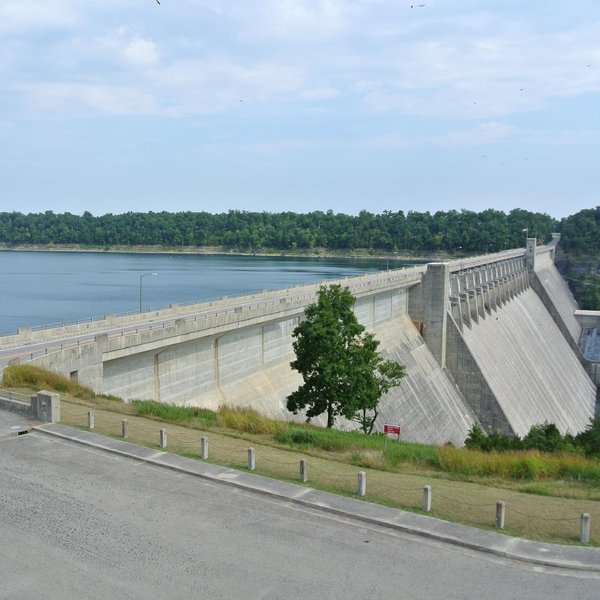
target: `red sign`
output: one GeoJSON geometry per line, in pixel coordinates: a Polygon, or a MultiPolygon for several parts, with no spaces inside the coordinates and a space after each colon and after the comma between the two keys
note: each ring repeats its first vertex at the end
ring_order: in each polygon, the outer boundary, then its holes
{"type": "Polygon", "coordinates": [[[400,426],[396,425],[384,424],[384,433],[389,433],[394,434],[399,436],[400,434],[400,426]]]}

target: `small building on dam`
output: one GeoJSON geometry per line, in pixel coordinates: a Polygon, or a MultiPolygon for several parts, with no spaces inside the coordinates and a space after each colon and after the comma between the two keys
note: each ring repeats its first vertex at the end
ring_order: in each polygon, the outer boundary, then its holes
{"type": "MultiPolygon", "coordinates": [[[[524,436],[533,424],[554,422],[562,433],[577,433],[586,427],[597,411],[600,376],[598,357],[585,352],[598,327],[595,315],[576,313],[578,306],[553,263],[555,243],[539,247],[529,238],[527,248],[337,280],[356,296],[355,314],[361,323],[379,339],[382,355],[406,365],[407,377],[381,400],[376,430],[388,422],[401,425],[401,439],[425,443],[462,445],[471,427],[476,423],[486,430],[524,436]]],[[[182,307],[174,305],[163,310],[40,331],[21,329],[17,335],[0,337],[0,349],[13,348],[19,362],[26,361],[78,380],[98,393],[215,409],[222,405],[250,407],[275,419],[302,419],[287,412],[285,398],[301,384],[301,377],[289,366],[294,357],[291,334],[308,304],[314,302],[319,285],[310,285],[182,307]]]]}

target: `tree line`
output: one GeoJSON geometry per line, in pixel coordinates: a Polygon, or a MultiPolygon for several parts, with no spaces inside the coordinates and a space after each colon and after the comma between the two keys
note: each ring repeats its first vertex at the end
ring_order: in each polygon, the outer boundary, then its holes
{"type": "Polygon", "coordinates": [[[364,210],[355,216],[329,211],[316,211],[305,214],[291,212],[271,213],[232,210],[218,214],[203,212],[158,212],[93,215],[86,211],[81,216],[69,213],[57,214],[51,211],[39,213],[0,212],[0,243],[7,245],[79,245],[100,247],[121,246],[202,247],[220,247],[233,250],[255,252],[264,250],[317,252],[321,249],[329,251],[364,250],[376,252],[449,253],[484,253],[525,246],[525,228],[530,235],[546,243],[561,224],[549,215],[516,209],[506,213],[491,208],[480,212],[461,210],[439,211],[434,213],[411,211],[384,211],[379,215],[364,210]]]}

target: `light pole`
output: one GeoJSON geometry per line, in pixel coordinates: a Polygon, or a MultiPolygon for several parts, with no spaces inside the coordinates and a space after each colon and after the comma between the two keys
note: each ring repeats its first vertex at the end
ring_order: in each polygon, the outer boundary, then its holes
{"type": "Polygon", "coordinates": [[[525,248],[527,248],[528,230],[528,228],[526,228],[522,229],[522,232],[525,233],[525,248]]]}
{"type": "Polygon", "coordinates": [[[156,276],[159,274],[156,272],[150,272],[142,274],[139,277],[139,313],[143,312],[142,311],[142,288],[143,278],[147,276],[156,276]]]}

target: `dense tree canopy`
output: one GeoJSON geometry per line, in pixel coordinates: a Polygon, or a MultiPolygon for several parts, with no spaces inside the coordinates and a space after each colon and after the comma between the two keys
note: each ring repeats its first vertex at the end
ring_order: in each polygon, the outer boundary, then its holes
{"type": "Polygon", "coordinates": [[[583,256],[600,258],[600,205],[593,209],[586,209],[568,217],[562,221],[560,226],[561,240],[561,246],[566,252],[575,256],[583,256]]]}
{"type": "Polygon", "coordinates": [[[352,309],[355,299],[348,289],[338,285],[320,286],[317,301],[306,308],[303,319],[293,332],[293,346],[297,357],[290,365],[302,375],[304,383],[287,398],[287,409],[296,414],[305,409],[308,419],[326,413],[328,429],[334,425],[336,417],[343,416],[350,420],[357,420],[365,433],[371,433],[377,414],[377,407],[381,396],[394,386],[398,385],[405,374],[404,367],[392,361],[384,361],[377,351],[379,343],[357,320],[352,309]]]}
{"type": "Polygon", "coordinates": [[[585,209],[563,220],[560,225],[561,241],[560,247],[569,259],[562,269],[581,309],[600,310],[600,205],[594,209],[585,209]]]}
{"type": "Polygon", "coordinates": [[[276,213],[236,211],[218,214],[203,212],[106,214],[98,217],[86,212],[81,216],[68,213],[56,214],[51,211],[26,215],[16,212],[0,214],[0,243],[11,245],[77,244],[94,246],[149,245],[169,247],[196,246],[218,246],[243,251],[258,251],[263,249],[316,251],[321,248],[332,251],[362,249],[384,252],[412,251],[417,253],[444,252],[489,252],[524,246],[523,228],[528,228],[529,234],[547,242],[559,223],[548,215],[514,209],[509,214],[489,209],[479,213],[467,210],[430,213],[422,212],[384,211],[381,215],[363,211],[357,216],[318,211],[305,214],[289,212],[276,213]]]}

